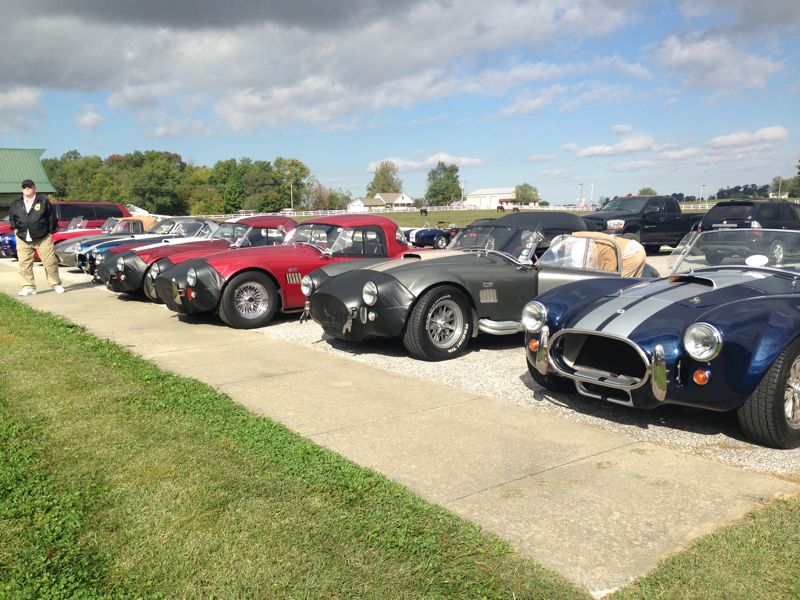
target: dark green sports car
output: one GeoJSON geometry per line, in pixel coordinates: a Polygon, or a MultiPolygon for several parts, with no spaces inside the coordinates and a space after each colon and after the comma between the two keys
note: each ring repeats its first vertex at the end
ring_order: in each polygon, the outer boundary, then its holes
{"type": "MultiPolygon", "coordinates": [[[[465,351],[470,339],[480,332],[497,335],[514,334],[523,331],[520,319],[523,306],[540,292],[565,282],[592,277],[619,276],[622,257],[617,245],[606,239],[583,239],[575,242],[587,251],[577,261],[573,253],[567,261],[562,253],[571,232],[585,231],[585,225],[577,215],[558,212],[521,212],[463,229],[445,250],[412,252],[397,260],[361,261],[357,264],[336,264],[320,268],[303,278],[302,288],[307,297],[304,318],[312,318],[332,337],[352,341],[381,337],[400,337],[408,351],[416,358],[433,361],[456,357],[465,351]],[[616,260],[600,269],[589,264],[598,244],[608,246],[616,260]],[[555,236],[558,244],[550,248],[555,236]]],[[[647,274],[656,275],[652,268],[647,274]]]]}

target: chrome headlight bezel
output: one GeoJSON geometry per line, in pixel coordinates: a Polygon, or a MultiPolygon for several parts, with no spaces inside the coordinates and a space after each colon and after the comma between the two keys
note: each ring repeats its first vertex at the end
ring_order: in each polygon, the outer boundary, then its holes
{"type": "Polygon", "coordinates": [[[311,295],[315,289],[315,285],[313,279],[308,275],[306,275],[301,279],[300,286],[302,294],[307,297],[311,295]]]}
{"type": "Polygon", "coordinates": [[[149,277],[154,280],[157,278],[161,271],[160,263],[156,260],[150,267],[148,274],[149,277]]]}
{"type": "Polygon", "coordinates": [[[696,361],[705,362],[711,361],[718,356],[722,349],[723,341],[721,332],[711,324],[703,322],[699,322],[691,325],[686,329],[682,338],[682,343],[685,350],[690,357],[696,361]]]}
{"type": "Polygon", "coordinates": [[[362,288],[362,299],[367,306],[374,306],[378,300],[378,288],[376,284],[372,281],[367,281],[362,288]]]}
{"type": "Polygon", "coordinates": [[[119,256],[116,261],[116,265],[117,271],[121,272],[124,271],[125,265],[125,259],[123,256],[119,256]]]}
{"type": "Polygon", "coordinates": [[[192,267],[187,270],[186,277],[187,284],[191,287],[195,286],[197,279],[197,274],[196,270],[192,267]]]}
{"type": "Polygon", "coordinates": [[[609,230],[620,230],[624,228],[625,224],[625,219],[609,219],[606,224],[606,228],[609,230]]]}
{"type": "Polygon", "coordinates": [[[521,321],[527,332],[534,333],[538,333],[547,323],[548,312],[546,307],[541,303],[537,301],[531,301],[524,306],[521,317],[521,321]]]}

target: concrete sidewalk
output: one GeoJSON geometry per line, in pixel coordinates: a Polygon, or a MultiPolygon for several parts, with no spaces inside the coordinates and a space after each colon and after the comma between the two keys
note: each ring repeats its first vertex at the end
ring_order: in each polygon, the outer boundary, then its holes
{"type": "MultiPolygon", "coordinates": [[[[35,308],[61,315],[169,370],[204,381],[255,412],[281,422],[303,436],[383,474],[503,538],[524,553],[582,585],[598,597],[651,570],[659,560],[694,539],[745,513],[766,498],[800,492],[800,486],[773,477],[755,474],[477,395],[473,395],[427,380],[402,376],[298,345],[277,341],[255,332],[234,330],[217,323],[184,323],[164,307],[137,301],[126,301],[87,282],[87,276],[61,269],[67,293],[59,296],[47,288],[40,265],[35,272],[41,293],[21,300],[35,308]]],[[[17,294],[16,262],[3,258],[0,262],[0,293],[17,294]]]]}

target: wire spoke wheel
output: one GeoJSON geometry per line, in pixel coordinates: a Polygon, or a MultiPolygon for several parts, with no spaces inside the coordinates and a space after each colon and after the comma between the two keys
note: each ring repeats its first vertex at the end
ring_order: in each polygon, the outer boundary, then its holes
{"type": "Polygon", "coordinates": [[[236,312],[243,318],[248,319],[257,319],[266,313],[270,309],[269,295],[265,287],[259,283],[255,282],[248,282],[237,287],[234,292],[233,299],[236,312]]]}

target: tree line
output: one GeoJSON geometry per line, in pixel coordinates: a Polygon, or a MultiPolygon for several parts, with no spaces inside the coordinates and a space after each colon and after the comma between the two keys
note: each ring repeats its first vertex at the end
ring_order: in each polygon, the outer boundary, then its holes
{"type": "Polygon", "coordinates": [[[150,212],[161,214],[231,214],[243,210],[262,212],[276,212],[284,208],[342,209],[352,200],[350,193],[339,189],[324,188],[314,177],[307,166],[299,159],[279,157],[273,161],[255,160],[248,158],[220,160],[211,167],[194,165],[184,162],[179,154],[160,151],[136,151],[122,155],[115,154],[103,159],[98,156],[83,156],[75,149],[57,158],[42,159],[42,163],[59,200],[100,200],[134,204],[150,212]]]}

